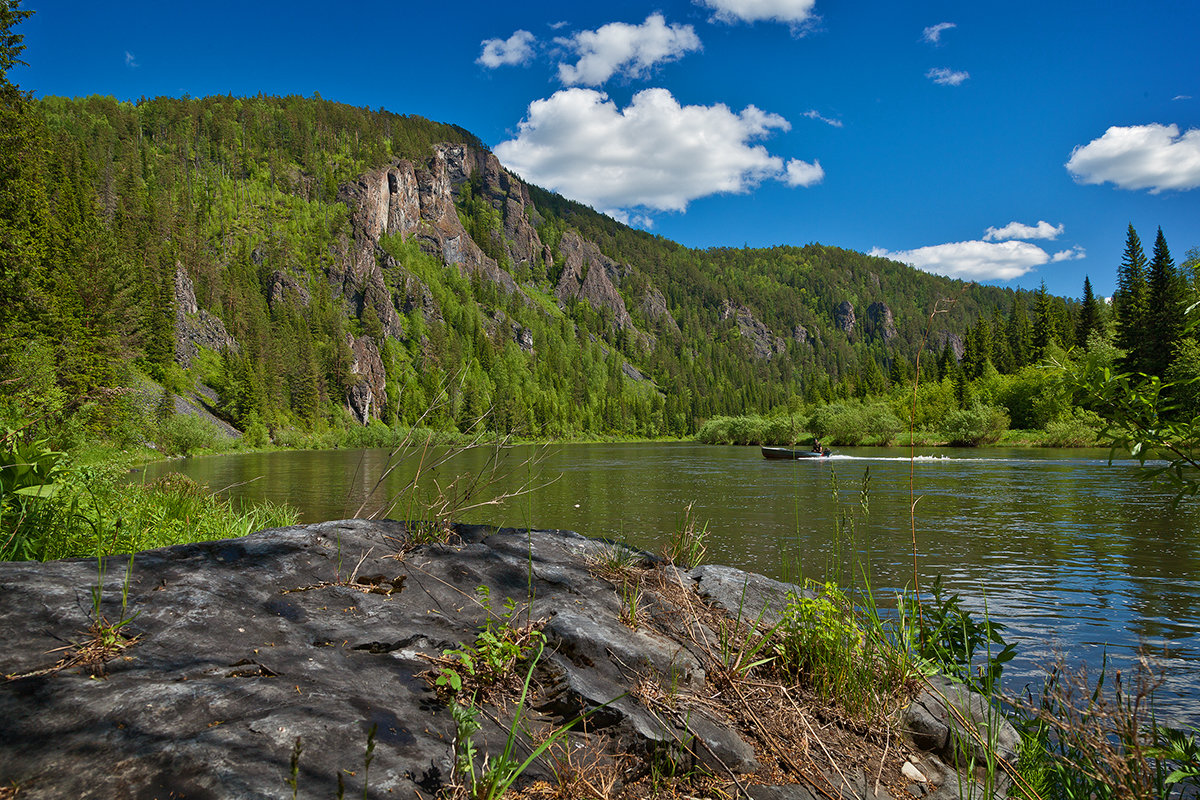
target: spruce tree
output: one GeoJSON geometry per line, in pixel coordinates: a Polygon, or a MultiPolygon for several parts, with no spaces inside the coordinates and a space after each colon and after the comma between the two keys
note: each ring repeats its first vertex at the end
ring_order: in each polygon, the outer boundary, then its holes
{"type": "Polygon", "coordinates": [[[1026,311],[1022,293],[1018,291],[1015,297],[1012,309],[1009,316],[1006,333],[1014,369],[1019,369],[1031,363],[1034,359],[1032,326],[1026,311]]]}
{"type": "Polygon", "coordinates": [[[1146,259],[1138,236],[1133,226],[1129,223],[1126,246],[1118,272],[1118,284],[1113,298],[1116,326],[1116,344],[1127,352],[1121,366],[1135,372],[1146,371],[1146,316],[1147,310],[1146,259]]]}
{"type": "Polygon", "coordinates": [[[1160,226],[1156,239],[1149,271],[1148,288],[1148,303],[1145,330],[1146,349],[1143,364],[1147,374],[1165,377],[1173,356],[1183,333],[1182,319],[1184,304],[1183,288],[1160,226]]]}
{"type": "Polygon", "coordinates": [[[1075,340],[1077,345],[1082,348],[1086,348],[1090,337],[1094,333],[1103,333],[1103,324],[1100,304],[1093,292],[1089,277],[1085,276],[1082,305],[1075,333],[1075,340]]]}

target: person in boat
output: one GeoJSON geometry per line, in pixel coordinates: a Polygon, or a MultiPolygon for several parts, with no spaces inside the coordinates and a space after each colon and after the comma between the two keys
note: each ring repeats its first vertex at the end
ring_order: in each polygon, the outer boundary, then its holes
{"type": "Polygon", "coordinates": [[[813,441],[812,450],[810,450],[814,453],[821,454],[824,452],[821,444],[818,438],[814,437],[813,441]]]}

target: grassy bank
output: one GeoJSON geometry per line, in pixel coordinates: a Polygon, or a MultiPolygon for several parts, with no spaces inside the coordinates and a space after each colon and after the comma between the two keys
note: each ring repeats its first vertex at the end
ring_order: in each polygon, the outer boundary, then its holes
{"type": "Polygon", "coordinates": [[[53,449],[43,440],[23,441],[13,436],[0,442],[0,560],[31,559],[41,560],[127,553],[169,545],[242,536],[263,528],[293,524],[298,516],[294,509],[269,503],[243,505],[215,494],[185,477],[174,473],[149,485],[125,481],[130,463],[146,454],[140,450],[116,454],[95,447],[76,457],[53,449]]]}

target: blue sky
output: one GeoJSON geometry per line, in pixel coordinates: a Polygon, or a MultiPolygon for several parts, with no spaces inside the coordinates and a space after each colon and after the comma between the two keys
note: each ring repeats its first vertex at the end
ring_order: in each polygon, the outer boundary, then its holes
{"type": "Polygon", "coordinates": [[[822,243],[891,256],[941,274],[1033,289],[1043,280],[1055,294],[1080,296],[1085,273],[1100,294],[1111,294],[1129,222],[1137,228],[1148,251],[1160,225],[1178,263],[1200,240],[1200,3],[1193,1],[848,3],[843,0],[679,0],[672,2],[549,3],[265,2],[24,2],[38,13],[21,27],[27,48],[13,79],[39,96],[100,94],[135,100],[141,96],[302,94],[456,123],[476,133],[519,175],[639,226],[693,247],[822,243]]]}

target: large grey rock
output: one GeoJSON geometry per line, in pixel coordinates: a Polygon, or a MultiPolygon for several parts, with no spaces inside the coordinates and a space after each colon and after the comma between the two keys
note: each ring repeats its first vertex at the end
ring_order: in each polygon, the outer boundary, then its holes
{"type": "MultiPolygon", "coordinates": [[[[935,675],[929,677],[923,690],[904,712],[902,723],[903,730],[917,747],[962,770],[975,769],[974,778],[983,783],[987,782],[989,752],[1009,763],[1015,763],[1020,743],[1020,735],[999,709],[984,696],[943,676],[935,675]]],[[[1011,779],[997,767],[993,771],[993,792],[1003,798],[1011,779]]],[[[944,776],[947,785],[958,780],[952,775],[944,776]]],[[[987,791],[978,796],[988,796],[987,791]]]]}
{"type": "MultiPolygon", "coordinates": [[[[475,595],[478,586],[489,586],[494,614],[512,597],[520,619],[544,620],[548,647],[538,667],[531,703],[546,720],[559,725],[577,713],[616,700],[588,721],[632,753],[670,752],[702,762],[713,755],[740,772],[755,769],[753,753],[732,728],[707,716],[666,713],[628,692],[636,680],[650,680],[684,693],[704,691],[705,669],[686,643],[648,627],[632,630],[618,623],[620,601],[611,583],[591,575],[587,561],[608,546],[564,531],[507,531],[459,525],[450,543],[425,545],[396,557],[409,532],[402,523],[354,520],[264,531],[241,539],[150,550],[133,557],[128,588],[127,633],[138,640],[94,675],[87,668],[51,669],[71,642],[86,638],[98,565],[93,560],[0,564],[0,620],[8,645],[0,655],[0,717],[0,777],[21,787],[21,798],[182,796],[204,798],[289,797],[290,760],[297,737],[302,743],[298,777],[302,796],[333,797],[340,769],[351,797],[361,795],[368,730],[376,729],[368,797],[430,797],[451,775],[454,723],[422,674],[443,650],[474,639],[488,612],[475,595]]],[[[109,558],[100,611],[110,620],[119,619],[124,558],[109,558]]],[[[487,743],[503,742],[504,716],[482,736],[487,743]]]]}
{"type": "Polygon", "coordinates": [[[795,584],[781,582],[756,574],[721,565],[703,565],[692,570],[689,574],[700,597],[734,618],[747,623],[757,623],[762,627],[770,628],[779,622],[790,595],[814,598],[815,594],[795,584]]]}

